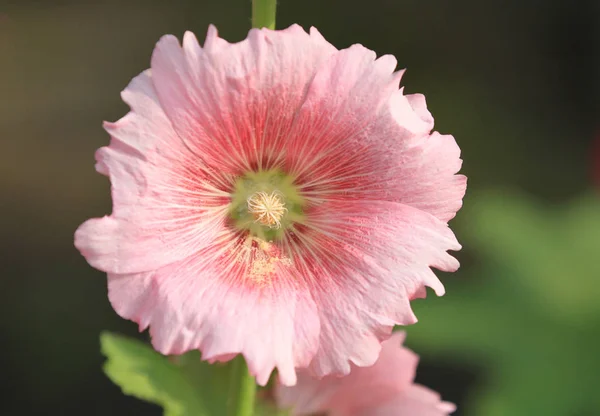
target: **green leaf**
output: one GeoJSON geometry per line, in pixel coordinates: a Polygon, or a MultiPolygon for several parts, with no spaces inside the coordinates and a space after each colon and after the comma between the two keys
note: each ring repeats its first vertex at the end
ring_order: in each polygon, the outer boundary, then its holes
{"type": "Polygon", "coordinates": [[[106,332],[101,334],[101,351],[108,359],[104,366],[104,371],[113,382],[121,387],[123,393],[164,407],[164,416],[210,416],[201,400],[201,392],[189,380],[179,366],[171,362],[165,357],[156,352],[142,342],[106,332]]]}
{"type": "MultiPolygon", "coordinates": [[[[200,352],[194,351],[178,356],[165,357],[144,343],[130,338],[105,332],[100,336],[102,352],[108,359],[104,366],[104,371],[113,382],[121,387],[123,393],[162,406],[165,416],[223,416],[226,412],[227,402],[229,398],[229,389],[231,365],[220,363],[210,364],[201,360],[200,352]]],[[[268,395],[268,390],[262,389],[258,395],[259,400],[256,404],[256,416],[284,416],[289,413],[277,409],[268,395]]]]}

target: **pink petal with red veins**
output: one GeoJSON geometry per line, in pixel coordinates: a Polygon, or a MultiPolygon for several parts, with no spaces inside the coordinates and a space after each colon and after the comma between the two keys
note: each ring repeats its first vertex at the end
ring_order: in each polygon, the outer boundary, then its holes
{"type": "Polygon", "coordinates": [[[397,88],[403,71],[395,72],[396,60],[388,54],[376,60],[373,52],[359,45],[354,45],[333,55],[319,67],[308,89],[306,98],[298,112],[293,131],[289,137],[285,166],[287,170],[295,175],[304,195],[316,202],[329,198],[342,198],[391,201],[403,203],[428,212],[444,221],[451,219],[461,206],[466,187],[466,177],[456,174],[461,166],[460,151],[453,137],[430,132],[434,124],[422,94],[404,96],[397,88]]]}
{"type": "Polygon", "coordinates": [[[282,153],[290,152],[287,141],[298,108],[304,99],[307,87],[317,67],[337,50],[315,30],[308,34],[295,24],[286,30],[276,31],[252,29],[242,42],[230,44],[218,38],[215,28],[211,26],[203,50],[191,32],[185,34],[182,49],[174,36],[165,36],[158,43],[152,58],[154,81],[162,105],[172,121],[175,129],[191,148],[205,159],[210,166],[236,174],[261,167],[267,169],[280,164],[282,153]]]}
{"type": "Polygon", "coordinates": [[[401,72],[395,73],[396,61],[394,57],[386,55],[376,59],[375,53],[359,45],[354,45],[333,55],[319,67],[308,88],[306,98],[299,111],[288,145],[290,151],[286,155],[286,169],[297,177],[299,182],[305,189],[327,191],[334,187],[339,190],[347,186],[346,192],[355,188],[357,176],[373,167],[373,163],[384,154],[387,137],[364,134],[379,117],[380,109],[384,107],[400,81],[401,72]],[[328,183],[323,187],[319,187],[319,183],[328,183]],[[377,148],[367,149],[375,144],[377,148]]]}
{"type": "Polygon", "coordinates": [[[244,253],[233,237],[217,247],[213,247],[185,260],[151,272],[125,275],[109,274],[109,298],[115,310],[123,317],[139,322],[141,331],[149,326],[153,347],[165,354],[180,354],[190,350],[198,349],[202,351],[202,358],[211,362],[228,360],[238,353],[244,354],[250,371],[261,385],[265,385],[274,368],[278,369],[281,380],[290,385],[296,382],[295,367],[308,365],[318,346],[319,322],[316,304],[307,290],[290,279],[274,276],[270,284],[263,285],[248,279],[248,263],[240,261],[244,253]]]}
{"type": "Polygon", "coordinates": [[[310,367],[317,376],[333,373],[346,374],[350,371],[349,361],[360,366],[371,365],[377,359],[380,341],[386,339],[395,324],[407,325],[416,322],[409,301],[424,292],[425,285],[431,287],[441,296],[444,292],[443,286],[431,270],[430,266],[446,271],[455,271],[460,264],[445,250],[459,250],[460,246],[449,227],[432,215],[414,208],[396,203],[379,201],[340,201],[328,200],[307,210],[307,221],[302,227],[296,227],[295,242],[289,244],[295,266],[310,290],[319,308],[321,326],[320,347],[310,367]]]}
{"type": "Polygon", "coordinates": [[[131,107],[132,111],[116,123],[106,123],[105,127],[112,137],[110,145],[99,149],[96,154],[97,170],[110,177],[113,202],[113,215],[89,220],[80,226],[75,235],[75,244],[92,266],[104,271],[114,273],[134,273],[152,270],[185,258],[211,244],[224,225],[224,217],[229,201],[228,193],[221,189],[227,186],[227,178],[222,178],[204,168],[187,149],[172,128],[170,122],[162,110],[153,90],[150,73],[147,71],[134,79],[122,94],[124,99],[131,107]]]}

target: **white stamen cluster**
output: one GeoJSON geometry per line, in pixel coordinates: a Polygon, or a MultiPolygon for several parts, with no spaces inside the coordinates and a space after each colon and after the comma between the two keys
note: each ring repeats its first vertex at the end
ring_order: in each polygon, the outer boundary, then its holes
{"type": "Polygon", "coordinates": [[[284,214],[287,210],[283,201],[283,195],[278,191],[274,191],[270,194],[261,191],[255,193],[247,199],[248,211],[253,214],[256,222],[271,228],[281,228],[281,220],[284,214]]]}

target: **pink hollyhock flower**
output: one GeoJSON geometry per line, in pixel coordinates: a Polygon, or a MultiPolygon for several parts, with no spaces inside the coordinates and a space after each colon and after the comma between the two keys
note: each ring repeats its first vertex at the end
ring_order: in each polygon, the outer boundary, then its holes
{"type": "Polygon", "coordinates": [[[121,95],[132,110],[118,122],[104,124],[112,138],[109,146],[98,149],[96,170],[109,177],[112,185],[113,214],[85,222],[75,233],[75,244],[91,265],[108,273],[109,300],[119,315],[149,328],[154,348],[165,354],[177,354],[198,348],[206,361],[227,360],[241,352],[259,383],[264,384],[275,367],[283,383],[294,384],[296,367],[308,367],[316,375],[349,373],[351,362],[359,366],[372,365],[378,357],[381,341],[388,337],[394,325],[415,323],[409,300],[425,296],[425,285],[441,296],[445,289],[429,267],[454,272],[459,263],[445,251],[461,248],[447,224],[461,206],[467,178],[454,174],[461,168],[460,151],[453,137],[430,132],[434,123],[422,95],[404,95],[398,86],[402,72],[394,72],[397,60],[388,55],[375,59],[375,53],[359,45],[338,51],[313,28],[309,34],[297,25],[281,31],[252,29],[245,40],[232,45],[219,37],[211,25],[203,48],[189,31],[184,37],[182,47],[174,36],[163,36],[153,53],[151,68],[135,78],[121,95]]]}
{"type": "Polygon", "coordinates": [[[319,380],[302,371],[298,371],[298,383],[292,387],[277,386],[275,394],[279,407],[292,409],[292,415],[326,414],[330,416],[445,416],[455,411],[455,404],[440,401],[440,395],[423,386],[413,383],[419,358],[416,354],[402,346],[405,336],[405,332],[397,332],[388,340],[383,342],[380,357],[372,367],[352,367],[351,373],[345,377],[327,376],[319,380]]]}

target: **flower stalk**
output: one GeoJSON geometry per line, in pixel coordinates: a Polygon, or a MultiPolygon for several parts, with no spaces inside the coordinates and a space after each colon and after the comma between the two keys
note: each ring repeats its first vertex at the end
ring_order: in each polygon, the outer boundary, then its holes
{"type": "Polygon", "coordinates": [[[264,27],[273,30],[275,29],[276,4],[276,0],[252,0],[252,28],[262,28],[264,27]]]}
{"type": "Polygon", "coordinates": [[[254,413],[254,409],[257,385],[254,378],[249,373],[244,357],[241,354],[230,362],[230,375],[229,396],[227,410],[227,416],[252,416],[254,413]]]}

